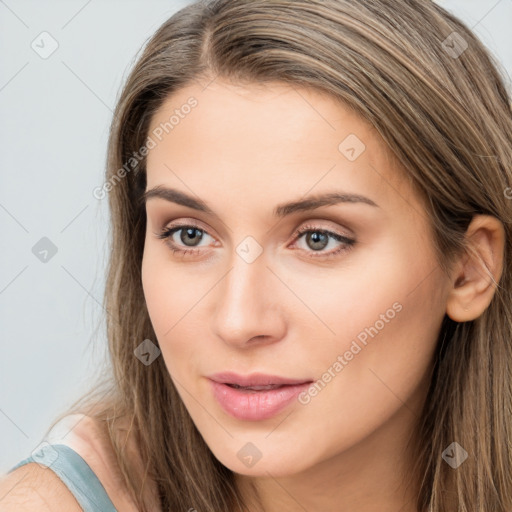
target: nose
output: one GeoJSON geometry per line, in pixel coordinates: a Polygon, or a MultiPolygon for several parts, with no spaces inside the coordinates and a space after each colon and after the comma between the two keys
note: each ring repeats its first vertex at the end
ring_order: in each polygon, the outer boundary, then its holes
{"type": "Polygon", "coordinates": [[[283,302],[279,300],[280,294],[278,288],[284,286],[268,267],[265,259],[262,254],[254,261],[249,263],[235,253],[232,263],[231,269],[216,288],[215,300],[216,304],[212,318],[214,334],[227,344],[236,347],[241,348],[274,343],[284,337],[285,325],[283,302]]]}

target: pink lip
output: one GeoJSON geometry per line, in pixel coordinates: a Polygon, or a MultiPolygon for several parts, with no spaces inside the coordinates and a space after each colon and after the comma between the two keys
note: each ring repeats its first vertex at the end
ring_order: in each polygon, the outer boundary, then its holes
{"type": "Polygon", "coordinates": [[[211,376],[210,380],[214,396],[223,409],[232,416],[241,420],[255,421],[267,419],[277,414],[293,401],[296,396],[309,387],[312,381],[286,379],[281,377],[261,374],[254,374],[247,376],[241,376],[229,372],[211,376]],[[226,382],[243,386],[263,386],[273,384],[282,385],[278,388],[266,390],[250,390],[236,389],[226,384],[226,382]]]}
{"type": "Polygon", "coordinates": [[[246,386],[269,385],[273,384],[286,385],[302,384],[308,382],[312,382],[312,379],[291,379],[269,374],[255,373],[248,375],[242,375],[231,372],[222,372],[208,376],[209,379],[221,383],[236,384],[240,386],[246,386]]]}

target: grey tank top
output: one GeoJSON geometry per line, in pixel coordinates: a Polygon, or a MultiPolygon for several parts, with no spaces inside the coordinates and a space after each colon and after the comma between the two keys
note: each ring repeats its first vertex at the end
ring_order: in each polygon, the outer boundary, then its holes
{"type": "Polygon", "coordinates": [[[70,447],[63,444],[55,444],[43,443],[37,451],[11,468],[8,472],[9,473],[27,463],[34,462],[51,469],[62,481],[75,497],[84,512],[118,512],[95,473],[81,456],[70,447]]]}

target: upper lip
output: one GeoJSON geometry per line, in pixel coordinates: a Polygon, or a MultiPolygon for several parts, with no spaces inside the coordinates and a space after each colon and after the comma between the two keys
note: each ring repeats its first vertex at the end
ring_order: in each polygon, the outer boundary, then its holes
{"type": "Polygon", "coordinates": [[[312,382],[312,379],[292,379],[279,376],[261,373],[254,373],[247,375],[240,375],[229,371],[227,372],[222,372],[209,375],[208,378],[219,383],[228,384],[234,384],[245,387],[252,386],[279,385],[294,385],[312,382]]]}

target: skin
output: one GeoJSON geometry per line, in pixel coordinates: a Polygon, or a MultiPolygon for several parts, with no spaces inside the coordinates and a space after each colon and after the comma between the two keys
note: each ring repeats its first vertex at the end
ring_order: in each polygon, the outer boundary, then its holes
{"type": "MultiPolygon", "coordinates": [[[[202,199],[219,217],[158,198],[147,200],[147,229],[142,267],[142,279],[147,306],[167,368],[197,428],[215,456],[237,475],[237,484],[248,499],[252,485],[260,492],[265,511],[358,512],[415,512],[416,483],[404,484],[415,455],[407,446],[426,395],[437,337],[445,312],[455,319],[476,318],[488,305],[495,289],[477,264],[461,257],[450,276],[443,273],[435,258],[432,237],[424,206],[373,127],[326,94],[280,83],[235,85],[219,78],[209,85],[194,83],[176,92],[152,118],[150,132],[194,96],[199,104],[150,150],[147,162],[147,190],[162,184],[202,199]],[[207,376],[215,372],[230,370],[242,374],[261,372],[292,378],[318,380],[350,348],[353,341],[397,303],[402,307],[347,363],[306,405],[296,401],[274,417],[261,421],[242,421],[229,416],[214,399],[207,376]],[[377,204],[344,203],[293,213],[280,220],[271,214],[277,205],[311,195],[341,190],[367,197],[377,204]],[[357,241],[333,257],[319,256],[345,246],[331,237],[327,246],[315,251],[315,242],[293,234],[303,226],[332,231],[357,241]],[[196,249],[196,254],[179,255],[157,236],[163,228],[197,224],[203,236],[185,245],[186,233],[178,231],[171,237],[179,249],[196,249]],[[352,162],[337,147],[351,133],[365,144],[365,150],[352,162]],[[238,255],[236,249],[248,235],[255,239],[263,251],[251,264],[238,255]],[[249,441],[262,453],[260,461],[248,468],[236,455],[249,441]]],[[[499,279],[504,230],[492,217],[478,216],[468,231],[489,268],[499,279]]]]}

